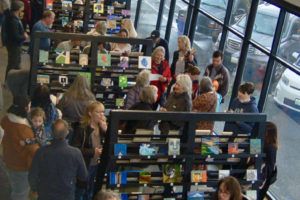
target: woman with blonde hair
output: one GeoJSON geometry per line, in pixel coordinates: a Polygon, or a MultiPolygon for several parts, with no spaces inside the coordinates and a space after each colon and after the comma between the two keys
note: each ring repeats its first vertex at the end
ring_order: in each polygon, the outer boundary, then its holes
{"type": "Polygon", "coordinates": [[[76,128],[74,132],[74,136],[72,142],[72,146],[78,147],[81,151],[85,161],[86,166],[89,172],[88,181],[88,186],[87,190],[76,188],[75,199],[83,199],[88,200],[92,196],[94,185],[94,180],[97,174],[98,162],[99,158],[102,153],[102,148],[104,141],[104,137],[107,130],[106,117],[104,116],[105,108],[103,104],[97,101],[95,101],[88,105],[81,121],[81,125],[76,128]]]}
{"type": "Polygon", "coordinates": [[[95,25],[95,29],[94,29],[87,33],[87,35],[101,36],[105,36],[107,31],[107,23],[104,21],[100,21],[95,25]]]}
{"type": "Polygon", "coordinates": [[[139,96],[140,92],[144,87],[149,85],[150,81],[150,76],[151,72],[147,70],[142,70],[138,75],[136,81],[136,85],[132,88],[131,88],[127,94],[126,100],[125,103],[125,109],[129,109],[136,103],[140,102],[139,96]]]}
{"type": "Polygon", "coordinates": [[[178,50],[175,51],[173,55],[173,61],[171,65],[171,70],[172,80],[169,86],[167,94],[170,94],[171,92],[172,85],[176,82],[176,76],[181,75],[179,74],[184,74],[187,70],[190,64],[191,65],[197,66],[197,62],[195,58],[194,57],[195,51],[194,53],[191,49],[191,45],[190,41],[188,37],[184,35],[178,37],[178,50]]]}
{"type": "Polygon", "coordinates": [[[63,98],[60,101],[57,107],[61,110],[63,114],[63,118],[69,122],[78,122],[80,121],[86,107],[92,102],[96,100],[94,94],[91,92],[89,83],[87,77],[82,75],[78,75],[74,81],[68,89],[64,94],[63,98]]]}
{"type": "Polygon", "coordinates": [[[137,33],[131,20],[132,19],[122,19],[121,24],[121,28],[123,29],[127,29],[129,33],[129,38],[135,38],[137,37],[137,33]]]}
{"type": "Polygon", "coordinates": [[[155,105],[155,110],[158,106],[158,105],[162,106],[164,105],[166,100],[165,91],[167,86],[171,79],[171,74],[169,64],[167,60],[165,60],[165,51],[164,47],[160,46],[153,51],[152,56],[152,61],[151,70],[152,74],[156,74],[159,75],[159,76],[158,80],[151,81],[150,84],[156,86],[158,89],[158,94],[157,99],[155,105]]]}

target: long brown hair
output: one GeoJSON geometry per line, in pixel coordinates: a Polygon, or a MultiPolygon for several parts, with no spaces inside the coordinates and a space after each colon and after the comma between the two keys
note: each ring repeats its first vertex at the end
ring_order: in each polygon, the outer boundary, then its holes
{"type": "Polygon", "coordinates": [[[214,200],[218,200],[218,193],[223,182],[225,189],[230,193],[230,200],[242,200],[241,186],[240,185],[237,179],[231,176],[227,177],[226,177],[220,180],[218,183],[217,189],[214,195],[214,200]]]}
{"type": "Polygon", "coordinates": [[[89,83],[87,77],[82,75],[77,75],[76,79],[74,81],[66,92],[65,91],[64,97],[67,99],[71,99],[88,100],[95,100],[95,97],[93,93],[91,92],[89,83]]]}
{"type": "Polygon", "coordinates": [[[266,136],[264,144],[264,147],[266,147],[270,145],[274,145],[276,148],[277,149],[279,148],[278,139],[278,133],[276,124],[272,122],[268,121],[267,123],[266,121],[266,136]]]}
{"type": "Polygon", "coordinates": [[[100,107],[104,110],[105,108],[103,104],[97,101],[93,101],[95,102],[90,103],[85,110],[84,114],[81,121],[81,125],[84,129],[85,128],[91,124],[91,118],[90,113],[94,111],[96,108],[100,107]]]}

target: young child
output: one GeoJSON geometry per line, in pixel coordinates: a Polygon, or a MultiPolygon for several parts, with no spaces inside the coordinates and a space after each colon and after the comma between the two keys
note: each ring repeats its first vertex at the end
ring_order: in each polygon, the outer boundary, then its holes
{"type": "Polygon", "coordinates": [[[20,141],[20,145],[24,146],[26,145],[30,145],[38,143],[41,146],[45,146],[46,144],[46,138],[44,126],[45,118],[45,113],[42,108],[37,107],[32,110],[30,114],[30,120],[33,132],[34,132],[35,138],[29,138],[20,141]]]}
{"type": "Polygon", "coordinates": [[[213,80],[212,82],[214,90],[216,91],[217,99],[216,113],[217,112],[219,112],[220,105],[222,101],[222,98],[221,93],[220,95],[217,91],[219,87],[219,84],[217,80],[213,80]]]}

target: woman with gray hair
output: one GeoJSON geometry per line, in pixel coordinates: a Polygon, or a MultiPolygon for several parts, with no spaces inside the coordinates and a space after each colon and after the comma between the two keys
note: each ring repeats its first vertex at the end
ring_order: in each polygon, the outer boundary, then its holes
{"type": "MultiPolygon", "coordinates": [[[[214,112],[216,111],[217,101],[217,96],[213,88],[212,82],[210,78],[206,76],[202,78],[202,80],[200,82],[200,96],[196,98],[193,102],[193,111],[196,112],[214,112]]],[[[197,128],[199,129],[206,130],[211,130],[212,132],[214,125],[214,121],[202,121],[197,124],[197,128]]]]}
{"type": "MultiPolygon", "coordinates": [[[[190,112],[192,109],[191,92],[192,94],[192,82],[189,76],[187,75],[178,75],[176,79],[176,84],[175,82],[174,90],[168,97],[166,103],[164,107],[159,110],[161,111],[184,112],[190,112]]],[[[177,130],[184,126],[184,122],[172,121],[162,121],[159,126],[160,130],[161,130],[162,134],[168,134],[169,129],[170,130],[177,130]]]]}
{"type": "MultiPolygon", "coordinates": [[[[131,110],[136,110],[153,111],[153,104],[155,103],[157,96],[157,94],[158,90],[156,86],[150,85],[152,86],[147,86],[142,89],[139,95],[140,101],[140,102],[133,105],[130,109],[131,110]]],[[[151,121],[143,120],[140,120],[136,121],[127,121],[124,131],[124,133],[129,134],[135,134],[136,129],[149,129],[153,130],[153,129],[155,122],[150,120],[151,121]]]]}
{"type": "Polygon", "coordinates": [[[165,91],[169,82],[170,82],[171,78],[171,73],[168,61],[166,60],[165,59],[165,51],[164,47],[160,46],[153,51],[152,56],[152,65],[151,70],[152,74],[156,74],[158,75],[158,79],[157,80],[153,80],[150,84],[156,86],[158,89],[158,94],[157,99],[155,105],[155,110],[160,104],[160,106],[164,106],[166,98],[165,91]]]}
{"type": "Polygon", "coordinates": [[[127,96],[125,102],[125,109],[129,109],[135,104],[139,102],[140,102],[139,95],[141,91],[144,87],[149,85],[150,81],[150,71],[146,70],[142,70],[138,75],[136,81],[136,85],[128,91],[127,96]]]}

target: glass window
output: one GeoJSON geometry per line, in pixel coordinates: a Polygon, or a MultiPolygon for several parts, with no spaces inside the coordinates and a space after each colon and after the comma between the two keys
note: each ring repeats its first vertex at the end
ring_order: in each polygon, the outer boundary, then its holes
{"type": "MultiPolygon", "coordinates": [[[[258,6],[258,8],[252,34],[251,39],[260,44],[269,50],[271,49],[272,42],[274,37],[275,31],[280,10],[279,8],[273,5],[269,4],[262,4],[258,6]]],[[[245,29],[245,25],[244,21],[246,20],[242,19],[238,24],[238,26],[243,26],[245,29]]]]}
{"type": "Polygon", "coordinates": [[[142,3],[139,18],[137,29],[138,35],[139,38],[143,38],[150,37],[151,32],[156,29],[157,15],[158,17],[159,6],[160,0],[154,0],[152,1],[142,1],[142,3]]]}
{"type": "Polygon", "coordinates": [[[234,1],[233,2],[233,6],[232,10],[229,25],[230,23],[231,27],[240,32],[244,34],[247,21],[247,19],[249,12],[252,0],[236,0],[234,1]]]}
{"type": "Polygon", "coordinates": [[[227,7],[227,4],[228,0],[201,0],[200,7],[200,8],[217,18],[222,21],[224,21],[225,16],[227,7]]]}
{"type": "Polygon", "coordinates": [[[269,57],[267,55],[260,51],[256,48],[254,46],[250,45],[248,51],[243,75],[242,80],[242,82],[252,82],[255,86],[255,91],[253,95],[256,99],[257,104],[258,102],[263,82],[264,77],[265,75],[266,67],[268,60],[269,57]]]}
{"type": "Polygon", "coordinates": [[[133,0],[132,2],[131,0],[131,5],[130,18],[132,21],[133,23],[135,19],[136,8],[137,4],[137,0],[133,0]]]}
{"type": "MultiPolygon", "coordinates": [[[[277,164],[278,170],[277,181],[270,187],[269,191],[278,199],[286,199],[295,200],[299,199],[300,191],[295,185],[298,185],[298,181],[300,177],[300,173],[295,172],[295,167],[300,165],[299,156],[300,146],[298,145],[300,140],[299,130],[300,128],[300,76],[288,69],[277,63],[275,63],[274,68],[275,72],[273,75],[271,82],[271,86],[268,97],[266,101],[264,112],[267,114],[268,120],[274,122],[278,128],[279,149],[277,153],[277,164]]],[[[298,60],[296,67],[300,68],[300,61],[298,60]]]]}
{"type": "Polygon", "coordinates": [[[286,16],[285,23],[283,28],[283,32],[281,38],[279,48],[277,54],[277,55],[291,64],[294,64],[296,61],[300,56],[300,19],[298,16],[288,13],[286,16]]]}
{"type": "Polygon", "coordinates": [[[198,17],[194,38],[193,46],[197,51],[196,56],[198,64],[198,65],[202,70],[204,72],[206,66],[211,63],[211,59],[213,52],[213,51],[218,49],[218,44],[216,47],[216,41],[219,36],[221,39],[222,30],[222,26],[200,13],[198,13],[198,17]]]}

